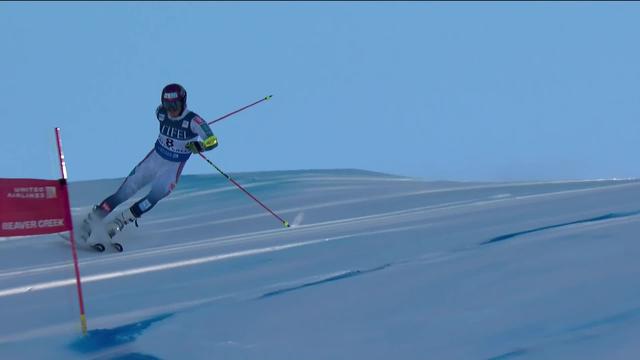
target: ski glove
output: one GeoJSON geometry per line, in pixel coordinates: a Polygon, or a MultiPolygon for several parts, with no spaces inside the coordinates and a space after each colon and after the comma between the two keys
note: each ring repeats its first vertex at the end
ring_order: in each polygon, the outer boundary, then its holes
{"type": "Polygon", "coordinates": [[[192,153],[196,154],[201,152],[210,150],[218,146],[217,138],[214,136],[209,136],[204,142],[196,141],[190,142],[186,144],[187,149],[191,151],[192,153]]]}
{"type": "Polygon", "coordinates": [[[204,149],[203,143],[199,141],[194,141],[186,144],[186,148],[192,152],[194,154],[196,154],[202,152],[204,149]]]}

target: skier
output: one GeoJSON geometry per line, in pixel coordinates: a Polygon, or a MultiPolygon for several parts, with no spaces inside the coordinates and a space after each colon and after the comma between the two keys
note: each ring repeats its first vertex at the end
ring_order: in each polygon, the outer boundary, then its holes
{"type": "Polygon", "coordinates": [[[107,233],[111,239],[128,224],[133,223],[137,224],[137,219],[150,210],[163,198],[169,195],[176,185],[186,162],[192,154],[214,149],[218,144],[217,139],[206,122],[195,113],[187,109],[187,92],[181,85],[173,83],[164,87],[161,94],[161,104],[156,110],[156,116],[159,123],[160,133],[153,149],[148,154],[130,173],[116,192],[108,197],[99,204],[94,206],[88,216],[82,223],[80,237],[86,242],[91,234],[93,225],[98,224],[119,205],[134,195],[138,190],[151,183],[151,190],[147,195],[113,218],[105,227],[107,233]]]}

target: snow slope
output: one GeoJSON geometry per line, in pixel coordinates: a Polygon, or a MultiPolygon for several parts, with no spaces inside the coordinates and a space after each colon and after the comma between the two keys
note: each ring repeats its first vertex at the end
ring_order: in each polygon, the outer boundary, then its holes
{"type": "MultiPolygon", "coordinates": [[[[139,228],[130,228],[120,235],[126,248],[124,253],[98,253],[80,248],[79,255],[90,335],[82,338],[69,247],[58,235],[0,239],[0,359],[504,359],[517,358],[632,359],[640,357],[640,288],[638,284],[640,247],[636,234],[640,228],[640,182],[635,180],[568,181],[539,183],[473,183],[433,182],[356,170],[311,170],[236,174],[235,179],[295,227],[287,229],[221,176],[184,176],[174,193],[141,219],[139,228]]],[[[117,188],[121,179],[71,183],[73,211],[78,217],[117,188]]]]}

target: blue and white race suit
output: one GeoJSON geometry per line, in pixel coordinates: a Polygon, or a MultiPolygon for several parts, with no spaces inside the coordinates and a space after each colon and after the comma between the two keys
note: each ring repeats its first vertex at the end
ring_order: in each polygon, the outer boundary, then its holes
{"type": "Polygon", "coordinates": [[[217,140],[206,122],[195,113],[185,109],[179,117],[172,119],[160,105],[156,111],[156,116],[159,122],[160,131],[153,150],[133,169],[115,193],[107,198],[99,206],[107,215],[123,202],[130,198],[146,185],[151,184],[151,190],[147,195],[132,205],[130,209],[133,215],[137,218],[154,207],[161,199],[169,195],[177,184],[184,166],[192,153],[186,146],[190,141],[197,141],[199,136],[207,144],[217,146],[217,140]]]}

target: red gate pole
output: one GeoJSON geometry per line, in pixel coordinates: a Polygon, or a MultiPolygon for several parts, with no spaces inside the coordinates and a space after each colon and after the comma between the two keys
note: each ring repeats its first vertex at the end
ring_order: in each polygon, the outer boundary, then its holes
{"type": "Polygon", "coordinates": [[[65,163],[60,134],[60,128],[56,127],[55,130],[60,168],[62,177],[61,182],[65,190],[64,193],[64,200],[66,204],[65,208],[67,213],[66,216],[70,224],[70,238],[76,281],[80,310],[81,327],[83,335],[87,335],[87,325],[85,313],[82,288],[75,239],[73,228],[68,188],[67,183],[67,178],[66,163],[65,163]]]}

